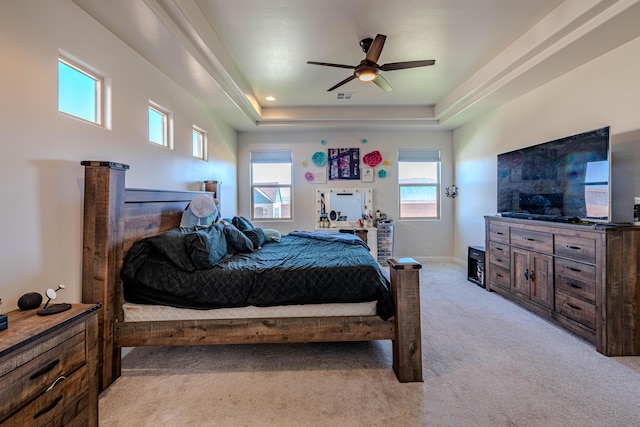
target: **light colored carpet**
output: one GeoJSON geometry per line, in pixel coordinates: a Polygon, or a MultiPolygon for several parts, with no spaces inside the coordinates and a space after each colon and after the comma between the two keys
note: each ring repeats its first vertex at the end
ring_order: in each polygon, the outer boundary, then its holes
{"type": "Polygon", "coordinates": [[[486,426],[640,426],[640,357],[608,358],[596,352],[593,345],[512,303],[467,281],[464,267],[453,263],[425,263],[421,272],[423,355],[424,383],[398,384],[391,368],[391,342],[251,345],[192,347],[136,348],[123,361],[123,376],[101,395],[99,406],[101,426],[486,426]]]}

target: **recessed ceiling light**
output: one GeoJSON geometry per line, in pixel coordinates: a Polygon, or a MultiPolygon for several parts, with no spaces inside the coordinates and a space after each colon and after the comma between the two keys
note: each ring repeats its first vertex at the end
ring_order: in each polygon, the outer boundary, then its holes
{"type": "Polygon", "coordinates": [[[276,99],[276,98],[272,96],[268,96],[264,99],[266,99],[266,101],[275,101],[276,99]]]}

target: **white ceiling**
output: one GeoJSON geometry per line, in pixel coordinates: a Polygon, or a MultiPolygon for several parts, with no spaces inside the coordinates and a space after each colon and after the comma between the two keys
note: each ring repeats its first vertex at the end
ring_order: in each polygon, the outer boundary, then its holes
{"type": "Polygon", "coordinates": [[[640,0],[235,0],[72,0],[140,54],[205,103],[212,111],[240,132],[267,129],[392,126],[451,129],[548,81],[640,35],[640,0]],[[385,33],[387,39],[378,63],[435,59],[435,66],[382,72],[394,90],[386,93],[372,83],[354,80],[331,92],[326,90],[350,75],[352,70],[306,64],[311,61],[357,65],[366,55],[359,46],[360,39],[385,33]],[[337,93],[353,93],[352,100],[337,100],[337,93]],[[267,95],[275,96],[276,102],[265,101],[267,95]]]}

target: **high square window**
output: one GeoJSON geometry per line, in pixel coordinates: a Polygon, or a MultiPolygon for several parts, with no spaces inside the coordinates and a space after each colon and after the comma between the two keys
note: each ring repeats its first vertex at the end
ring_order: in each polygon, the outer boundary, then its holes
{"type": "Polygon", "coordinates": [[[87,69],[66,58],[59,57],[58,62],[58,109],[61,113],[93,123],[99,125],[104,125],[103,105],[104,101],[104,82],[102,77],[98,76],[87,69]]]}
{"type": "Polygon", "coordinates": [[[192,132],[192,153],[194,157],[204,160],[207,160],[207,132],[199,128],[194,125],[192,132]]]}
{"type": "Polygon", "coordinates": [[[150,102],[148,109],[148,138],[149,142],[171,149],[173,148],[172,139],[172,132],[173,126],[172,117],[172,113],[165,109],[154,103],[150,102]]]}

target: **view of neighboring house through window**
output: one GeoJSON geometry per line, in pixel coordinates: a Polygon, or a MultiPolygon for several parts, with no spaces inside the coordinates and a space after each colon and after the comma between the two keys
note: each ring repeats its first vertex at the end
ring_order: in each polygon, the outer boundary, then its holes
{"type": "Polygon", "coordinates": [[[438,219],[440,215],[440,151],[436,150],[400,149],[398,153],[398,174],[400,219],[438,219]]]}
{"type": "Polygon", "coordinates": [[[292,150],[266,150],[264,151],[254,151],[250,152],[251,196],[252,219],[293,219],[292,204],[292,150]]]}
{"type": "Polygon", "coordinates": [[[192,137],[192,150],[193,156],[203,160],[207,160],[207,132],[195,126],[193,126],[192,137]]]}
{"type": "Polygon", "coordinates": [[[170,112],[155,104],[150,102],[148,109],[148,138],[149,142],[172,149],[172,116],[170,112]]]}
{"type": "Polygon", "coordinates": [[[102,103],[103,105],[103,79],[85,68],[80,66],[65,58],[59,57],[58,62],[58,109],[61,113],[94,123],[99,125],[103,125],[102,103]]]}

